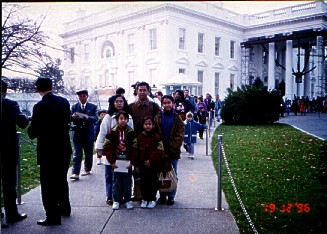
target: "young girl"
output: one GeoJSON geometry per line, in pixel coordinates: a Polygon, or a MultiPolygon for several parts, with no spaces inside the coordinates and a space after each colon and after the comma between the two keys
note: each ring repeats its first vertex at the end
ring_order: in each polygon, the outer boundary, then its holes
{"type": "MultiPolygon", "coordinates": [[[[100,126],[100,130],[95,144],[96,153],[98,158],[102,157],[103,153],[103,146],[105,139],[106,135],[109,133],[110,129],[114,127],[117,123],[115,116],[118,112],[123,111],[129,113],[128,103],[125,98],[121,94],[117,94],[110,98],[111,104],[109,104],[109,108],[100,126]]],[[[112,193],[113,181],[113,171],[112,167],[105,157],[104,163],[105,171],[105,181],[106,203],[109,205],[113,205],[112,193]]],[[[130,114],[129,119],[127,125],[134,129],[133,120],[130,114]]]]}
{"type": "Polygon", "coordinates": [[[103,152],[109,162],[114,170],[113,187],[113,209],[115,210],[119,209],[120,203],[126,202],[126,209],[133,209],[133,204],[131,200],[132,178],[132,172],[131,168],[134,160],[133,146],[136,150],[136,140],[133,129],[129,126],[127,124],[129,117],[128,113],[121,111],[115,117],[117,125],[110,130],[109,134],[107,134],[103,147],[103,152]]]}
{"type": "Polygon", "coordinates": [[[186,120],[184,121],[185,127],[184,143],[185,143],[188,150],[189,155],[188,158],[194,159],[194,144],[196,143],[197,135],[197,131],[207,129],[207,125],[201,124],[194,121],[192,112],[188,112],[186,115],[186,120]]]}
{"type": "Polygon", "coordinates": [[[141,193],[142,197],[141,208],[148,208],[153,209],[156,205],[156,196],[158,188],[157,183],[157,173],[159,172],[164,151],[162,139],[160,134],[154,130],[155,124],[154,119],[150,116],[148,116],[143,119],[143,131],[137,135],[138,155],[136,161],[136,169],[140,174],[140,185],[141,193]]]}

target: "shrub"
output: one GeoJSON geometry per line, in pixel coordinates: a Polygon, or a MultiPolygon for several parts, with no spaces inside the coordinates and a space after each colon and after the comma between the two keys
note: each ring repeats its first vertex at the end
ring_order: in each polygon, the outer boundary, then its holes
{"type": "Polygon", "coordinates": [[[232,91],[231,89],[228,89],[228,95],[224,101],[224,105],[221,111],[221,116],[225,124],[247,124],[251,125],[258,124],[270,124],[279,119],[279,115],[280,105],[283,101],[281,96],[277,93],[279,92],[274,90],[275,91],[268,92],[267,88],[263,86],[253,86],[245,85],[240,88],[238,87],[236,91],[232,91]]]}

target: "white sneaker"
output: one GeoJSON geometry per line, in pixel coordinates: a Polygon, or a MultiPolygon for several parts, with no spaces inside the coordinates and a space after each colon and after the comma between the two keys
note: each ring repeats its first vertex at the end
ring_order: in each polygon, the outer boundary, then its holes
{"type": "Polygon", "coordinates": [[[150,201],[147,206],[147,208],[152,209],[156,206],[157,202],[156,204],[156,201],[150,201]]]}
{"type": "Polygon", "coordinates": [[[142,208],[146,208],[148,204],[148,202],[144,200],[142,200],[140,207],[142,208]]]}
{"type": "Polygon", "coordinates": [[[190,155],[189,157],[193,160],[194,160],[194,155],[190,155]]]}
{"type": "Polygon", "coordinates": [[[86,176],[91,174],[91,171],[86,171],[84,170],[81,175],[82,176],[86,176]]]}
{"type": "Polygon", "coordinates": [[[130,201],[126,203],[126,208],[129,209],[133,209],[133,203],[134,202],[130,201]]]}
{"type": "Polygon", "coordinates": [[[102,164],[101,159],[102,158],[98,158],[97,161],[97,165],[101,165],[102,164]]]}
{"type": "Polygon", "coordinates": [[[113,209],[114,210],[118,210],[120,205],[119,202],[113,202],[112,210],[113,209]]]}

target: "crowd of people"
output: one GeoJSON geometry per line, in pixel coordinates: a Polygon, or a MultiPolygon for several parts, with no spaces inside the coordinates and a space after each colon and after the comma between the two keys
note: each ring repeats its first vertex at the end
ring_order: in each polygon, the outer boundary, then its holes
{"type": "Polygon", "coordinates": [[[98,110],[98,106],[88,101],[89,96],[87,88],[76,92],[79,101],[71,106],[66,98],[56,95],[52,93],[52,80],[47,78],[38,78],[35,84],[36,89],[42,98],[33,108],[33,115],[28,118],[21,112],[17,102],[5,98],[7,90],[7,84],[2,80],[2,108],[1,129],[7,130],[1,134],[1,179],[2,183],[5,215],[1,212],[2,227],[25,219],[28,215],[19,213],[15,202],[16,194],[16,169],[18,153],[18,146],[16,132],[16,127],[27,128],[28,136],[32,139],[37,138],[37,163],[40,167],[40,179],[42,200],[46,218],[36,222],[41,226],[61,225],[61,216],[71,216],[71,210],[67,174],[72,159],[72,169],[68,179],[78,181],[83,176],[88,176],[92,174],[93,161],[93,152],[96,151],[97,165],[104,165],[105,193],[106,203],[116,210],[125,205],[127,209],[133,209],[133,201],[139,201],[141,208],[153,209],[158,204],[174,205],[177,188],[169,192],[160,192],[158,186],[158,172],[167,172],[173,169],[178,179],[178,162],[181,157],[181,149],[183,145],[189,155],[189,159],[194,159],[194,146],[198,133],[200,139],[203,139],[203,132],[214,119],[220,122],[220,111],[222,104],[217,94],[214,100],[208,92],[204,97],[191,95],[189,90],[177,90],[171,94],[165,96],[160,90],[152,95],[151,88],[147,82],[138,82],[133,85],[135,100],[128,102],[124,97],[125,89],[120,87],[116,90],[116,94],[108,99],[108,110],[98,110]]]}
{"type": "MultiPolygon", "coordinates": [[[[116,94],[108,98],[108,110],[98,110],[98,106],[88,101],[89,95],[87,89],[78,90],[76,94],[79,100],[71,106],[66,98],[56,95],[52,93],[52,81],[48,78],[38,78],[35,84],[36,89],[42,98],[33,108],[33,113],[32,117],[26,117],[21,111],[17,102],[6,98],[7,84],[2,80],[1,85],[2,94],[1,119],[1,165],[0,169],[4,209],[4,214],[1,208],[1,227],[6,228],[8,224],[24,220],[28,216],[18,212],[16,201],[16,169],[19,152],[18,140],[16,127],[27,128],[28,136],[32,139],[37,138],[37,163],[40,167],[41,195],[46,218],[36,221],[38,225],[48,226],[61,224],[61,216],[71,216],[71,209],[67,176],[71,159],[72,167],[69,179],[77,182],[81,176],[88,176],[92,174],[94,150],[96,154],[97,165],[104,165],[105,191],[104,195],[106,204],[117,210],[124,205],[128,209],[133,209],[133,202],[139,201],[141,208],[153,209],[158,204],[174,205],[177,188],[169,192],[160,192],[158,185],[158,176],[160,172],[174,171],[178,180],[178,163],[181,156],[181,147],[185,148],[189,159],[195,160],[195,146],[198,137],[202,141],[204,131],[215,121],[221,121],[220,113],[223,103],[217,94],[214,99],[208,92],[204,97],[191,95],[189,90],[176,90],[170,94],[164,95],[161,91],[151,92],[151,88],[147,82],[137,82],[133,85],[135,100],[129,101],[124,97],[125,89],[120,87],[116,90],[116,94]]],[[[309,112],[324,112],[327,102],[320,98],[311,100],[307,98],[294,96],[293,101],[285,99],[281,105],[281,115],[292,113],[303,115],[309,112]]]]}
{"type": "Polygon", "coordinates": [[[308,96],[306,97],[303,96],[301,97],[294,95],[292,100],[286,98],[281,104],[281,116],[288,115],[293,111],[294,115],[298,115],[298,113],[302,116],[306,115],[308,113],[327,113],[327,102],[326,98],[319,97],[319,95],[316,99],[314,96],[311,100],[308,96]]]}

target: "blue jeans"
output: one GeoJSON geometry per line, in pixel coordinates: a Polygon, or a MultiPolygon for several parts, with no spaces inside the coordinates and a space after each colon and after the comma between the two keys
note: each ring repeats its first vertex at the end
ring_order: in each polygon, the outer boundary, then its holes
{"type": "Polygon", "coordinates": [[[106,193],[106,197],[108,198],[112,198],[113,182],[113,170],[111,165],[105,165],[105,179],[106,193]]]}
{"type": "MultiPolygon", "coordinates": [[[[160,193],[160,197],[164,197],[168,195],[168,198],[170,198],[174,199],[177,191],[177,187],[176,189],[169,193],[160,193]]],[[[178,182],[178,173],[177,168],[179,159],[178,161],[178,159],[174,159],[170,161],[172,162],[171,163],[175,171],[177,180],[178,182]]]]}
{"type": "Polygon", "coordinates": [[[82,141],[77,141],[73,142],[74,146],[73,165],[72,170],[72,174],[80,174],[81,166],[83,155],[83,148],[84,150],[85,159],[84,164],[84,170],[87,171],[91,171],[93,163],[93,146],[94,142],[92,141],[84,140],[82,141]]]}
{"type": "Polygon", "coordinates": [[[188,153],[194,155],[194,143],[187,143],[188,151],[188,153]]]}

